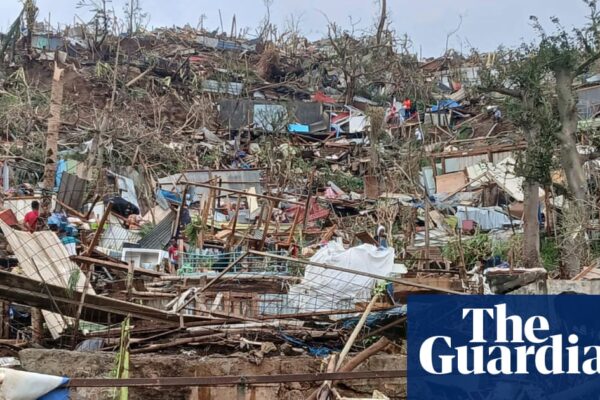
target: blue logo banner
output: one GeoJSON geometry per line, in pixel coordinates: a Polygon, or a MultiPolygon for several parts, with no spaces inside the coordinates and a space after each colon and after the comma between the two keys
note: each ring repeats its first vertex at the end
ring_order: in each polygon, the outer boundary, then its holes
{"type": "Polygon", "coordinates": [[[442,295],[410,296],[408,302],[408,400],[442,399],[447,400],[538,400],[600,399],[600,296],[572,295],[567,294],[552,296],[446,296],[442,295]]]}

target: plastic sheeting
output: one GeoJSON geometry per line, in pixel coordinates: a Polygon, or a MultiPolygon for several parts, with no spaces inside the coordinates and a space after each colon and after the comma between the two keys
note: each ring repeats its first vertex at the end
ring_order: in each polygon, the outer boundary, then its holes
{"type": "Polygon", "coordinates": [[[69,399],[69,389],[60,387],[69,382],[69,378],[8,369],[4,368],[0,368],[0,376],[2,383],[0,390],[3,399],[10,400],[56,400],[69,399]]]}
{"type": "MultiPolygon", "coordinates": [[[[377,280],[361,275],[308,265],[305,270],[304,278],[300,284],[291,287],[288,294],[289,302],[301,313],[307,312],[354,309],[356,302],[370,300],[372,291],[377,280]]],[[[392,272],[394,265],[394,250],[390,248],[380,249],[372,245],[366,244],[348,249],[336,242],[330,242],[318,252],[309,260],[312,262],[332,265],[355,271],[366,272],[383,276],[387,276],[392,272]]]]}

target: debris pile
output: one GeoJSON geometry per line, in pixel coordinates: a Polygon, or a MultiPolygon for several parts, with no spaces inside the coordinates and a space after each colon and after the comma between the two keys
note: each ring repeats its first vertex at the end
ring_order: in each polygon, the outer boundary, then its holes
{"type": "MultiPolygon", "coordinates": [[[[502,294],[542,285],[559,276],[555,269],[531,268],[524,259],[524,231],[530,218],[522,158],[529,146],[517,121],[504,115],[504,98],[481,93],[484,70],[494,63],[494,55],[465,57],[449,51],[442,57],[426,61],[395,50],[393,40],[373,36],[353,37],[332,24],[327,39],[313,42],[293,36],[246,38],[187,27],[141,31],[130,35],[92,34],[86,23],[58,30],[37,21],[27,36],[12,30],[0,38],[0,128],[2,132],[2,189],[0,219],[0,295],[1,303],[0,344],[12,349],[35,345],[81,351],[118,352],[117,378],[127,378],[129,354],[243,355],[255,365],[274,355],[327,357],[325,373],[348,373],[377,352],[402,353],[407,296],[417,294],[502,294]]],[[[540,207],[533,213],[547,240],[553,238],[566,210],[565,178],[558,169],[547,186],[535,189],[540,207]]],[[[593,280],[596,263],[576,276],[574,280],[593,280]]],[[[549,249],[545,267],[556,267],[557,258],[549,249]]],[[[594,159],[587,170],[590,181],[598,177],[594,159]]],[[[338,391],[328,382],[320,390],[338,391]]],[[[595,151],[581,148],[582,157],[595,151]]]]}

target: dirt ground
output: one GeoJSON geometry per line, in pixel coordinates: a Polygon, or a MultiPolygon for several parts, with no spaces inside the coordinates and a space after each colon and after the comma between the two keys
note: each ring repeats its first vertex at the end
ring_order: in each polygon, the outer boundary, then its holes
{"type": "MultiPolygon", "coordinates": [[[[131,377],[213,376],[232,375],[263,375],[319,372],[324,366],[319,359],[306,356],[287,357],[281,356],[266,358],[258,365],[250,361],[246,354],[241,353],[225,357],[220,356],[202,357],[191,355],[135,355],[131,357],[131,377]]],[[[291,383],[287,384],[273,384],[248,387],[184,388],[164,388],[130,389],[130,400],[153,399],[225,400],[230,399],[265,400],[285,399],[290,400],[303,399],[317,386],[307,383],[291,383]]],[[[47,350],[27,349],[19,353],[23,369],[30,371],[63,376],[89,378],[109,377],[116,361],[116,355],[109,353],[87,353],[58,350],[47,350]]],[[[406,384],[404,379],[391,379],[382,381],[359,380],[339,383],[340,391],[354,397],[368,397],[376,389],[381,391],[393,399],[404,399],[406,395],[406,384]]],[[[406,368],[406,356],[394,355],[379,355],[372,357],[356,370],[385,370],[406,368]]],[[[73,398],[84,400],[100,400],[112,398],[113,389],[82,389],[75,390],[73,398]]]]}

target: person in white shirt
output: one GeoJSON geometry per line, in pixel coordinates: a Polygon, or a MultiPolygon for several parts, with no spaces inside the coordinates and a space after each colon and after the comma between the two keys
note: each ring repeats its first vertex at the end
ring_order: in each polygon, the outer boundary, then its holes
{"type": "Polygon", "coordinates": [[[415,133],[415,137],[418,143],[423,143],[424,137],[422,132],[419,127],[417,127],[415,133]]]}

